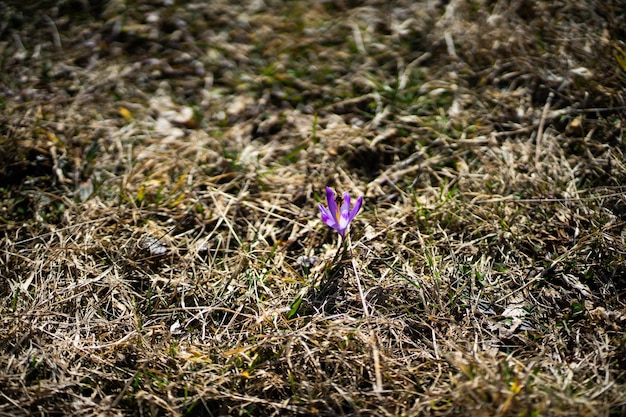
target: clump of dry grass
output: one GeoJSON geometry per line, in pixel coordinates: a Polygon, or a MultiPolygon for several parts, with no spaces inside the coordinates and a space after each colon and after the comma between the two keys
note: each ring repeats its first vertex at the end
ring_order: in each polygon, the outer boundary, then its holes
{"type": "Polygon", "coordinates": [[[5,1],[0,29],[2,112],[1,116],[0,297],[0,414],[5,415],[284,415],[621,415],[625,413],[624,263],[624,87],[626,55],[621,24],[626,12],[619,2],[450,2],[445,6],[435,2],[275,2],[162,4],[149,1],[111,2],[98,6],[43,3],[32,20],[26,7],[5,1]],[[352,225],[351,254],[337,255],[337,237],[320,222],[315,204],[326,184],[366,196],[364,208],[352,225]],[[310,268],[302,266],[301,257],[319,258],[310,268]]]}

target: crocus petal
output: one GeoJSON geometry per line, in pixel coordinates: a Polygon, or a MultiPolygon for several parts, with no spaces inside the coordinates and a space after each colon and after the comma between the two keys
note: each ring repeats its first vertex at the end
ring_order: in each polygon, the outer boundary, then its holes
{"type": "Polygon", "coordinates": [[[350,213],[350,220],[354,219],[358,213],[361,207],[363,201],[363,197],[362,196],[358,198],[354,206],[354,207],[350,213]]]}
{"type": "Polygon", "coordinates": [[[344,194],[344,199],[340,209],[340,214],[338,218],[338,227],[345,232],[345,230],[349,224],[351,219],[350,218],[350,197],[346,194],[344,194]]]}
{"type": "Polygon", "coordinates": [[[326,191],[328,208],[329,212],[334,216],[336,215],[337,210],[337,206],[335,200],[335,196],[334,192],[330,187],[326,187],[326,191]]]}
{"type": "Polygon", "coordinates": [[[343,194],[343,203],[341,207],[341,212],[343,216],[345,212],[345,217],[348,217],[350,212],[350,208],[351,200],[349,195],[347,192],[343,194]]]}
{"type": "Polygon", "coordinates": [[[338,223],[334,229],[343,237],[345,236],[345,233],[347,229],[348,223],[346,223],[340,222],[342,223],[338,223]]]}
{"type": "Polygon", "coordinates": [[[343,194],[341,207],[337,207],[337,203],[335,199],[335,193],[330,187],[326,187],[327,208],[320,203],[318,204],[320,211],[321,217],[325,224],[332,228],[339,233],[342,238],[345,238],[345,235],[350,223],[358,213],[362,205],[363,200],[362,196],[357,199],[355,205],[351,210],[351,200],[350,196],[347,192],[343,194]]]}
{"type": "Polygon", "coordinates": [[[336,226],[336,221],[334,215],[332,215],[326,207],[325,207],[320,203],[318,203],[319,208],[322,219],[326,225],[334,228],[335,224],[336,226]]]}

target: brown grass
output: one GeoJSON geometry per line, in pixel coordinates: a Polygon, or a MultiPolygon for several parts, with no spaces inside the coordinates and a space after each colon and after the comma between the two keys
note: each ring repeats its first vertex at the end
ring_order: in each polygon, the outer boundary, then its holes
{"type": "Polygon", "coordinates": [[[625,199],[626,10],[620,1],[409,1],[171,2],[144,0],[98,2],[62,1],[30,5],[0,1],[0,322],[0,415],[283,415],[626,416],[625,199]],[[316,204],[324,196],[324,185],[365,197],[364,208],[351,227],[350,254],[338,253],[337,236],[321,222],[316,204]],[[320,258],[310,269],[302,265],[302,256],[320,258]]]}

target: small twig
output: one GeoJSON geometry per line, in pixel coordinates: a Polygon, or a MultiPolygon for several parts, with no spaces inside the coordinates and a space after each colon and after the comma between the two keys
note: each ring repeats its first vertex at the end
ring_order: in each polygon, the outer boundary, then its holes
{"type": "Polygon", "coordinates": [[[555,203],[578,202],[596,200],[602,198],[611,198],[625,195],[625,192],[613,192],[615,193],[586,197],[551,198],[539,198],[519,199],[514,196],[507,196],[482,200],[473,200],[471,204],[503,203],[511,202],[516,203],[555,203]]]}
{"type": "Polygon", "coordinates": [[[454,57],[455,59],[458,55],[456,53],[454,42],[452,36],[449,31],[444,32],[444,37],[446,44],[447,48],[447,52],[450,57],[454,57]]]}
{"type": "Polygon", "coordinates": [[[63,231],[69,230],[74,228],[91,224],[105,221],[109,219],[109,217],[104,218],[100,218],[71,225],[61,228],[55,230],[51,232],[48,232],[35,236],[12,243],[16,245],[27,243],[34,240],[41,239],[56,233],[63,231]]]}
{"type": "Polygon", "coordinates": [[[554,92],[550,92],[547,99],[543,109],[538,129],[537,134],[536,140],[535,155],[535,169],[538,169],[539,160],[541,152],[541,146],[544,130],[545,121],[551,105],[551,102],[554,96],[554,92]]]}
{"type": "Polygon", "coordinates": [[[54,21],[50,16],[46,15],[42,16],[50,26],[52,29],[52,37],[53,43],[57,50],[62,50],[62,44],[60,35],[57,27],[54,21]]]}
{"type": "Polygon", "coordinates": [[[374,365],[375,377],[375,381],[373,385],[375,393],[379,393],[382,392],[382,374],[380,360],[380,352],[378,346],[379,343],[373,328],[370,322],[371,315],[370,315],[365,296],[363,290],[353,254],[350,246],[351,261],[359,294],[362,304],[364,314],[369,332],[371,346],[374,365]]]}
{"type": "Polygon", "coordinates": [[[350,26],[351,26],[353,34],[355,44],[360,54],[365,55],[366,51],[361,33],[361,32],[358,26],[355,22],[352,22],[350,26]]]}

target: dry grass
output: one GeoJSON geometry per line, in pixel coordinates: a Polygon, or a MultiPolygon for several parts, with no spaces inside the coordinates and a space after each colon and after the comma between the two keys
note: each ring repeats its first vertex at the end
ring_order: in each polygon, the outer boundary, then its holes
{"type": "Polygon", "coordinates": [[[0,195],[0,415],[281,415],[626,416],[626,293],[626,205],[624,156],[626,93],[626,11],[620,1],[449,1],[357,1],[175,2],[139,0],[99,3],[68,0],[28,6],[0,1],[0,195]],[[320,221],[316,206],[326,184],[365,197],[364,209],[352,225],[350,255],[337,255],[337,237],[320,221]],[[297,260],[303,256],[320,258],[310,270],[297,260]]]}

